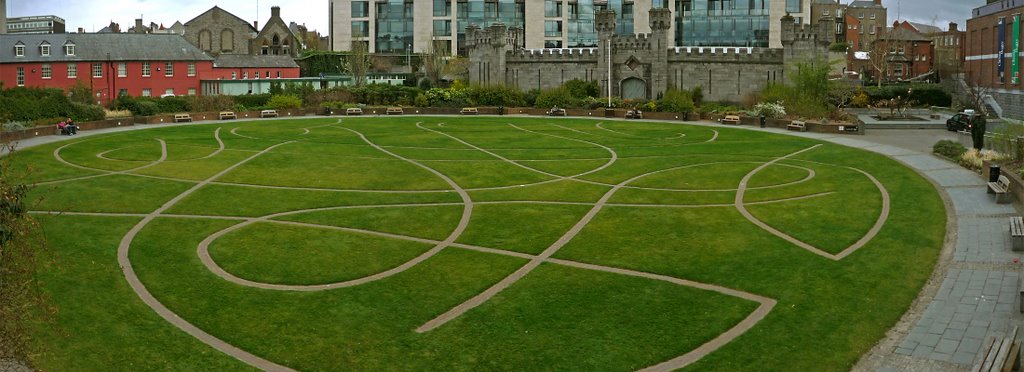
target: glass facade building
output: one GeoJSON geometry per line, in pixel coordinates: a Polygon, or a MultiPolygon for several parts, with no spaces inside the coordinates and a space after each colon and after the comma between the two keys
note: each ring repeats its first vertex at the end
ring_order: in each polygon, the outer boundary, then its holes
{"type": "MultiPolygon", "coordinates": [[[[769,47],[769,14],[770,0],[675,0],[677,10],[675,17],[676,46],[726,46],[749,47],[769,47]]],[[[788,3],[795,0],[784,0],[788,3]]]]}
{"type": "Polygon", "coordinates": [[[509,27],[525,28],[525,2],[521,0],[457,0],[456,18],[457,26],[456,33],[458,50],[461,52],[465,50],[465,28],[473,24],[483,28],[495,23],[500,22],[509,27]]]}
{"type": "Polygon", "coordinates": [[[375,39],[375,51],[379,53],[408,53],[412,51],[415,21],[413,15],[413,2],[404,0],[387,0],[389,1],[376,3],[376,13],[375,22],[376,26],[375,39]]]}

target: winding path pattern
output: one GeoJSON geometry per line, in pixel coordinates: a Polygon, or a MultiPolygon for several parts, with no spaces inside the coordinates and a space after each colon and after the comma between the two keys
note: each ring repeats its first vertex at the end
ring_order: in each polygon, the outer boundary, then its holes
{"type": "MultiPolygon", "coordinates": [[[[53,157],[62,164],[96,173],[88,176],[42,182],[37,185],[71,182],[114,175],[148,177],[191,183],[191,187],[149,213],[63,213],[67,215],[124,217],[141,218],[122,239],[117,250],[118,262],[128,283],[142,301],[169,323],[207,344],[254,367],[266,370],[291,370],[286,367],[236,347],[201,329],[176,314],[151,294],[135,272],[129,253],[136,236],[156,218],[184,218],[234,221],[238,223],[207,236],[195,249],[200,261],[213,274],[238,285],[277,291],[321,291],[362,285],[400,274],[430,259],[445,249],[461,249],[525,259],[526,263],[482,292],[417,327],[414,332],[425,333],[437,329],[486,303],[545,263],[664,282],[721,294],[757,303],[756,309],[723,333],[692,350],[644,369],[652,371],[672,370],[692,364],[748,331],[769,314],[777,303],[775,299],[722,286],[658,274],[556,258],[558,252],[583,232],[592,221],[608,207],[633,208],[734,208],[752,224],[797,247],[830,260],[841,260],[863,247],[874,238],[885,224],[890,211],[890,197],[883,184],[871,174],[858,168],[841,167],[862,175],[876,187],[881,196],[881,211],[874,225],[855,243],[838,253],[833,254],[802,241],[760,219],[748,210],[747,206],[784,203],[833,195],[833,190],[773,200],[751,202],[746,200],[747,191],[780,188],[809,182],[817,175],[811,165],[834,166],[796,158],[819,147],[815,145],[764,161],[727,161],[667,166],[632,176],[618,183],[601,182],[585,178],[613,167],[622,158],[615,148],[601,143],[603,135],[556,124],[548,124],[563,131],[585,135],[587,139],[525,128],[509,122],[508,127],[523,135],[556,140],[606,152],[609,156],[590,160],[604,160],[604,164],[569,175],[562,175],[525,164],[528,160],[514,159],[460,137],[457,126],[415,124],[417,130],[463,145],[466,149],[430,147],[393,146],[377,143],[364,133],[348,126],[340,120],[336,123],[305,128],[293,138],[269,146],[201,181],[142,175],[135,172],[165,163],[168,157],[167,143],[159,138],[161,156],[152,162],[123,171],[111,171],[79,164],[62,156],[60,151],[81,142],[70,143],[53,150],[53,157]],[[266,283],[239,277],[222,268],[210,255],[210,246],[223,236],[257,223],[265,223],[349,232],[432,245],[429,250],[392,268],[357,279],[313,285],[287,285],[266,283]],[[424,170],[448,185],[449,189],[429,190],[365,190],[256,185],[218,181],[228,174],[265,154],[311,137],[311,128],[331,127],[349,133],[382,155],[424,170]],[[197,191],[210,185],[221,185],[288,190],[409,194],[426,193],[456,193],[460,202],[351,205],[286,211],[255,217],[167,214],[168,210],[197,191]],[[490,204],[580,205],[591,208],[555,241],[537,255],[457,242],[469,225],[475,206],[490,204]],[[299,214],[344,209],[411,208],[429,206],[462,206],[459,219],[446,238],[437,240],[372,230],[287,221],[278,218],[299,214]],[[546,179],[528,184],[466,188],[444,173],[420,161],[400,154],[391,149],[436,149],[474,151],[546,179]],[[631,185],[644,178],[663,173],[718,164],[759,164],[741,179],[735,188],[715,189],[658,188],[631,185]],[[472,199],[470,192],[543,185],[554,182],[567,182],[600,186],[608,188],[598,200],[591,202],[570,202],[526,200],[480,202],[472,199]],[[610,202],[620,191],[627,189],[672,192],[736,192],[733,203],[692,205],[667,203],[647,204],[610,202]],[[786,167],[806,172],[802,179],[766,186],[750,187],[751,179],[769,167],[786,167]]],[[[680,146],[696,143],[711,143],[719,139],[719,131],[705,141],[681,142],[691,137],[684,133],[656,140],[606,128],[598,122],[596,128],[615,135],[657,142],[651,146],[680,146]],[[661,141],[680,142],[671,145],[661,141]]],[[[219,126],[212,133],[219,146],[204,157],[190,160],[211,159],[226,151],[219,126]]],[[[101,160],[116,161],[104,155],[119,149],[112,149],[96,154],[101,160]]],[[[229,132],[241,138],[258,139],[237,132],[237,126],[229,132]]],[[[41,214],[57,214],[53,211],[34,211],[41,214]]]]}

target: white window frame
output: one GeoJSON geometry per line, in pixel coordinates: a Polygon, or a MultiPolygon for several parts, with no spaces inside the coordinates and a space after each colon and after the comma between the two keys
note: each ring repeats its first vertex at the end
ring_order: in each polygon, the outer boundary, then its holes
{"type": "Polygon", "coordinates": [[[17,67],[16,70],[16,80],[17,86],[21,87],[25,86],[25,74],[24,67],[17,67]]]}
{"type": "Polygon", "coordinates": [[[118,63],[117,72],[117,77],[122,78],[128,77],[127,76],[127,63],[121,62],[122,63],[118,63]]]}
{"type": "Polygon", "coordinates": [[[94,78],[102,78],[103,76],[103,64],[101,63],[93,63],[91,64],[92,76],[94,78]]]}
{"type": "Polygon", "coordinates": [[[195,96],[197,92],[196,88],[188,88],[188,95],[191,96],[195,96]]]}
{"type": "Polygon", "coordinates": [[[151,75],[151,63],[149,62],[143,62],[142,65],[142,69],[141,73],[142,73],[141,77],[150,77],[151,75]]]}
{"type": "Polygon", "coordinates": [[[40,47],[40,56],[45,57],[49,57],[50,55],[50,44],[41,44],[40,47]]]}
{"type": "Polygon", "coordinates": [[[70,56],[74,56],[75,54],[75,45],[73,44],[66,44],[65,46],[64,44],[64,49],[65,55],[70,56]]]}
{"type": "Polygon", "coordinates": [[[47,80],[52,79],[52,66],[49,64],[42,64],[41,67],[41,78],[47,80]]]}
{"type": "Polygon", "coordinates": [[[168,62],[166,63],[165,64],[165,77],[173,77],[174,75],[174,65],[172,62],[168,62]]]}
{"type": "Polygon", "coordinates": [[[187,72],[187,76],[192,77],[196,76],[197,69],[196,67],[196,63],[194,62],[190,62],[189,64],[188,62],[187,72]]]}
{"type": "Polygon", "coordinates": [[[175,93],[173,88],[166,88],[165,91],[164,95],[174,95],[175,93]]]}
{"type": "Polygon", "coordinates": [[[145,88],[143,89],[142,90],[142,94],[141,92],[142,97],[152,97],[152,90],[149,88],[145,88]]]}
{"type": "Polygon", "coordinates": [[[73,63],[71,63],[67,65],[67,72],[68,78],[77,78],[77,64],[73,63]]]}
{"type": "Polygon", "coordinates": [[[24,57],[25,53],[25,49],[24,45],[16,45],[15,48],[15,56],[18,57],[24,57]]]}

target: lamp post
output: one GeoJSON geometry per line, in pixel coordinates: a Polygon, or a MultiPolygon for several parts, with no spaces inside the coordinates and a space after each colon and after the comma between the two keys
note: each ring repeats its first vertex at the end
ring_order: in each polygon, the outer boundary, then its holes
{"type": "Polygon", "coordinates": [[[407,65],[409,69],[410,73],[413,73],[412,69],[411,60],[412,44],[407,44],[407,65]]]}

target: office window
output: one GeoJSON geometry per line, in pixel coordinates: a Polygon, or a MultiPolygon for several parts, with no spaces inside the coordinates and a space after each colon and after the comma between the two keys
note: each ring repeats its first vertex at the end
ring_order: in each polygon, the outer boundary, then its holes
{"type": "Polygon", "coordinates": [[[451,24],[451,20],[433,20],[433,36],[452,36],[451,24]]]}
{"type": "Polygon", "coordinates": [[[545,21],[545,37],[558,37],[562,36],[562,21],[545,21]]]}
{"type": "Polygon", "coordinates": [[[15,53],[16,57],[23,57],[25,52],[24,53],[24,49],[25,49],[23,45],[19,45],[15,46],[15,53]]]}
{"type": "Polygon", "coordinates": [[[174,75],[174,67],[173,63],[168,62],[166,63],[165,64],[165,77],[173,77],[174,75]]]}
{"type": "Polygon", "coordinates": [[[187,76],[192,77],[196,76],[196,63],[192,62],[188,64],[187,71],[187,76]]]}
{"type": "Polygon", "coordinates": [[[152,96],[152,92],[151,89],[147,88],[144,88],[142,91],[142,96],[145,97],[150,97],[152,96]]]}
{"type": "Polygon", "coordinates": [[[562,0],[545,0],[545,17],[562,17],[562,0]]]}
{"type": "Polygon", "coordinates": [[[127,68],[126,63],[118,63],[117,70],[118,77],[122,77],[122,78],[127,76],[127,68]]]}
{"type": "Polygon", "coordinates": [[[436,17],[447,17],[451,15],[451,0],[434,0],[433,5],[433,15],[436,17]]]}
{"type": "Polygon", "coordinates": [[[52,75],[52,71],[51,66],[50,64],[43,64],[41,67],[41,78],[44,79],[51,79],[52,75]]]}
{"type": "Polygon", "coordinates": [[[560,40],[545,40],[545,48],[562,48],[562,41],[560,40]]]}
{"type": "Polygon", "coordinates": [[[369,16],[368,9],[369,11],[369,1],[351,1],[351,18],[361,18],[369,16]]]}
{"type": "Polygon", "coordinates": [[[188,88],[188,95],[191,96],[195,96],[196,94],[196,88],[188,88]]]}
{"type": "Polygon", "coordinates": [[[77,78],[77,65],[73,63],[67,65],[67,74],[68,78],[77,78]]]}
{"type": "Polygon", "coordinates": [[[103,67],[102,63],[93,63],[92,68],[92,76],[95,78],[101,78],[103,75],[103,67]]]}
{"type": "Polygon", "coordinates": [[[16,77],[17,81],[16,80],[17,86],[24,86],[25,84],[25,76],[24,67],[17,67],[16,72],[17,73],[16,77]]]}
{"type": "Polygon", "coordinates": [[[352,21],[352,38],[361,37],[369,37],[369,21],[352,21]]]}
{"type": "Polygon", "coordinates": [[[75,54],[75,45],[73,44],[68,44],[64,46],[64,51],[66,55],[70,56],[74,56],[75,54]]]}
{"type": "Polygon", "coordinates": [[[46,57],[50,56],[50,45],[48,44],[44,44],[40,45],[40,55],[44,57],[46,57]]]}
{"type": "Polygon", "coordinates": [[[150,77],[151,75],[151,66],[150,62],[143,62],[142,67],[142,77],[150,77]]]}

